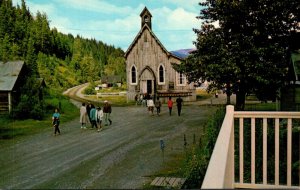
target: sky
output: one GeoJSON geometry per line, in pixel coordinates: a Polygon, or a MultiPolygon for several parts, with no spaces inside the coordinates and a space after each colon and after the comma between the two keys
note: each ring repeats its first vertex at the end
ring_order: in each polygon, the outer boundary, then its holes
{"type": "MultiPolygon", "coordinates": [[[[164,46],[169,51],[191,48],[194,48],[193,41],[196,41],[196,36],[192,28],[200,29],[201,21],[195,18],[200,14],[201,7],[199,2],[204,0],[24,0],[32,15],[36,15],[37,11],[46,14],[50,24],[50,28],[55,28],[60,32],[67,34],[71,33],[74,37],[78,35],[84,38],[95,39],[126,51],[140,30],[141,28],[141,21],[140,14],[146,6],[152,15],[152,30],[164,46]]],[[[21,0],[13,0],[14,5],[21,4],[21,0]]]]}

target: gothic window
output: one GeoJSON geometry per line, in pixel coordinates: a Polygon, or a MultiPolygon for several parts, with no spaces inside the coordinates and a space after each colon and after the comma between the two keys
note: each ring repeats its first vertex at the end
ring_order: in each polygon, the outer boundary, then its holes
{"type": "Polygon", "coordinates": [[[134,66],[132,66],[131,71],[131,84],[136,84],[137,82],[137,76],[136,67],[134,66]]]}
{"type": "Polygon", "coordinates": [[[183,73],[181,73],[181,72],[177,74],[177,85],[180,86],[185,86],[186,84],[186,78],[183,73]]]}
{"type": "Polygon", "coordinates": [[[159,83],[161,84],[165,83],[165,73],[163,65],[160,65],[158,70],[159,76],[159,83]]]}

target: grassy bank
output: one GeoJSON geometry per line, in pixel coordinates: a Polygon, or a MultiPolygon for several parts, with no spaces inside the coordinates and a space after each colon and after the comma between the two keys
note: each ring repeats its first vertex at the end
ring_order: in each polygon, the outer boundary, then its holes
{"type": "MultiPolygon", "coordinates": [[[[213,116],[207,118],[203,127],[203,135],[196,134],[192,137],[187,137],[183,139],[183,144],[187,144],[184,147],[184,152],[178,154],[174,154],[171,161],[167,162],[161,170],[153,175],[155,177],[175,177],[186,178],[186,181],[182,188],[187,189],[191,189],[200,188],[205,175],[206,169],[218,135],[219,130],[222,124],[225,113],[224,107],[220,107],[213,116]],[[186,143],[185,140],[186,140],[191,143],[186,143]]],[[[161,189],[166,189],[169,187],[156,187],[146,184],[143,189],[154,189],[152,188],[161,189]]]]}
{"type": "MultiPolygon", "coordinates": [[[[165,164],[164,168],[154,175],[156,176],[173,177],[183,177],[187,179],[183,187],[185,189],[189,189],[200,188],[205,175],[206,170],[208,165],[211,154],[218,136],[219,132],[221,126],[225,115],[225,111],[224,107],[220,107],[220,108],[212,117],[207,119],[207,122],[203,130],[203,136],[195,138],[192,144],[189,144],[186,148],[186,154],[179,154],[173,155],[173,160],[165,164]]],[[[254,111],[276,111],[276,103],[260,103],[258,104],[246,104],[245,110],[254,111]]],[[[147,183],[143,188],[148,189],[158,188],[159,187],[154,187],[147,183]]],[[[202,93],[205,96],[209,96],[209,94],[202,93]]],[[[160,189],[164,189],[162,186],[160,189]]]]}
{"type": "Polygon", "coordinates": [[[25,135],[29,135],[38,133],[52,126],[52,121],[51,121],[53,110],[52,108],[59,107],[61,107],[61,112],[62,116],[61,118],[61,122],[67,122],[74,119],[74,118],[78,116],[78,108],[77,108],[67,99],[62,97],[60,98],[46,99],[46,108],[44,118],[41,120],[36,120],[30,119],[20,120],[12,119],[8,115],[4,115],[0,116],[0,143],[2,140],[6,140],[18,138],[25,135]]]}

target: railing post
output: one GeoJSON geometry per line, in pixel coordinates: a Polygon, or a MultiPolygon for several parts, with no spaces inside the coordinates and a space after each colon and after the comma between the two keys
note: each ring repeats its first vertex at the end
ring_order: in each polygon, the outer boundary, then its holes
{"type": "Polygon", "coordinates": [[[239,167],[240,177],[239,179],[241,184],[245,183],[244,182],[244,122],[243,118],[239,118],[239,148],[239,167]]]}
{"type": "Polygon", "coordinates": [[[253,118],[255,117],[251,118],[251,184],[255,184],[255,156],[256,152],[255,147],[255,118],[253,118]]]}
{"type": "Polygon", "coordinates": [[[234,106],[228,105],[226,108],[226,114],[221,128],[210,160],[203,183],[201,188],[206,189],[219,189],[223,188],[234,189],[234,133],[233,129],[234,115],[234,106]]]}

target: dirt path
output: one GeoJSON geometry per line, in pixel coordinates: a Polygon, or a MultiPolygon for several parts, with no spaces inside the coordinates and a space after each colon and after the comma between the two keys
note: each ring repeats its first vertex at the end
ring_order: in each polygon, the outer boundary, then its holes
{"type": "MultiPolygon", "coordinates": [[[[106,127],[99,134],[96,130],[86,129],[87,130],[80,129],[79,118],[67,123],[62,123],[61,128],[62,134],[59,136],[52,136],[52,128],[47,129],[42,133],[25,137],[6,146],[1,146],[0,161],[0,189],[29,189],[36,188],[59,189],[81,189],[85,188],[104,189],[128,189],[141,188],[145,183],[149,182],[153,179],[145,176],[150,176],[159,171],[163,166],[163,160],[159,142],[162,138],[166,144],[164,160],[166,162],[170,161],[175,154],[179,153],[183,154],[183,135],[186,135],[188,143],[192,143],[194,133],[198,139],[202,131],[203,126],[209,117],[217,108],[213,106],[185,105],[182,111],[182,116],[178,117],[176,113],[176,106],[174,108],[172,117],[168,115],[167,107],[164,103],[161,116],[152,116],[148,114],[145,107],[138,106],[120,107],[113,107],[112,119],[114,123],[110,126],[106,127]]],[[[77,92],[76,88],[73,92],[77,92]]]]}

